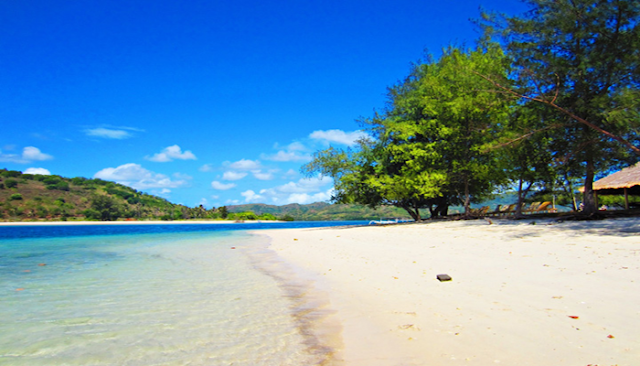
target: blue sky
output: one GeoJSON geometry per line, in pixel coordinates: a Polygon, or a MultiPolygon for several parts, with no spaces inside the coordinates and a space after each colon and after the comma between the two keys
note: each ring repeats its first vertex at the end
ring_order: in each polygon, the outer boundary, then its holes
{"type": "Polygon", "coordinates": [[[131,0],[94,1],[0,1],[0,168],[73,177],[78,176],[116,181],[180,204],[214,206],[258,202],[278,205],[329,200],[332,180],[318,177],[307,179],[300,174],[300,168],[315,151],[329,146],[346,147],[361,134],[356,119],[369,116],[384,106],[386,89],[406,76],[412,63],[422,58],[426,50],[435,54],[450,44],[472,46],[479,34],[469,19],[479,17],[479,7],[516,15],[527,8],[516,0],[334,1],[197,1],[131,0]]]}

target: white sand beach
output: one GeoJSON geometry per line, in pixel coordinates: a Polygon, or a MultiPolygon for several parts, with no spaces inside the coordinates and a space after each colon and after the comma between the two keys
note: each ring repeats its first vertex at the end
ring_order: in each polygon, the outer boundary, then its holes
{"type": "Polygon", "coordinates": [[[302,276],[314,279],[315,292],[327,294],[331,314],[326,321],[339,324],[339,346],[334,365],[536,365],[640,365],[640,218],[601,221],[575,222],[494,220],[493,225],[484,220],[370,227],[272,230],[255,233],[270,236],[272,250],[302,276]],[[453,281],[438,282],[437,274],[449,274],[453,281]]]}

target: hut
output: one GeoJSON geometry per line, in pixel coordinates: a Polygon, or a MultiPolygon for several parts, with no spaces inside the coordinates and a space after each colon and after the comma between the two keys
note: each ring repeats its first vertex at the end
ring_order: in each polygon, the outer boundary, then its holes
{"type": "Polygon", "coordinates": [[[594,182],[593,185],[593,189],[597,195],[624,195],[625,199],[625,208],[629,210],[629,195],[640,195],[640,163],[633,165],[594,182]]]}

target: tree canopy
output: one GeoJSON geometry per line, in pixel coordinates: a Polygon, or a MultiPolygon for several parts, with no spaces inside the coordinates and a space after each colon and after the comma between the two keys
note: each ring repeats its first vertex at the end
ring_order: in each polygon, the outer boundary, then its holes
{"type": "Polygon", "coordinates": [[[640,39],[640,2],[627,0],[526,0],[531,9],[523,16],[510,17],[493,14],[483,14],[483,24],[486,36],[501,43],[511,57],[514,70],[512,85],[506,85],[488,75],[482,75],[501,91],[523,99],[526,103],[540,103],[550,110],[545,119],[546,126],[553,127],[554,143],[552,147],[556,160],[562,160],[572,174],[584,176],[585,196],[585,211],[594,212],[596,208],[591,185],[596,171],[606,169],[621,161],[629,161],[631,155],[640,156],[640,39]]]}
{"type": "Polygon", "coordinates": [[[382,111],[361,121],[370,135],[370,139],[363,139],[356,148],[343,150],[333,147],[316,153],[313,161],[302,168],[309,175],[318,173],[332,177],[335,183],[334,201],[375,206],[388,204],[404,208],[416,220],[421,219],[420,209],[429,208],[432,216],[446,214],[448,205],[462,204],[469,215],[469,204],[487,198],[500,187],[517,185],[519,194],[518,207],[531,189],[554,190],[561,186],[573,195],[575,177],[584,179],[584,203],[586,214],[596,211],[592,185],[596,173],[629,164],[640,155],[640,2],[626,0],[525,0],[531,9],[519,17],[484,13],[480,25],[485,29],[479,47],[473,50],[450,47],[438,59],[428,56],[426,61],[414,65],[408,77],[388,90],[388,104],[382,111]]]}
{"type": "Polygon", "coordinates": [[[505,79],[508,72],[508,61],[498,47],[468,51],[450,48],[436,61],[430,56],[428,62],[417,64],[404,81],[389,89],[387,107],[383,112],[362,121],[373,139],[360,141],[358,150],[341,150],[332,148],[316,153],[314,160],[302,169],[309,174],[320,173],[334,178],[336,191],[335,201],[343,203],[358,203],[372,205],[389,204],[405,209],[414,219],[420,220],[420,208],[428,207],[433,215],[446,214],[448,205],[463,204],[468,214],[471,202],[481,200],[491,194],[493,186],[502,182],[503,176],[494,163],[495,155],[485,147],[495,139],[496,127],[507,118],[512,101],[504,95],[487,91],[489,83],[475,74],[480,73],[489,74],[496,78],[505,79]]]}

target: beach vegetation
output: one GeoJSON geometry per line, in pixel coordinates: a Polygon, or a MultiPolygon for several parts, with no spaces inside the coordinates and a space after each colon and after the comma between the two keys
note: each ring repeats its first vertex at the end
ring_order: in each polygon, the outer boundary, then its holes
{"type": "Polygon", "coordinates": [[[537,104],[548,110],[543,125],[553,137],[550,145],[555,164],[562,164],[565,174],[583,177],[584,194],[583,198],[584,212],[590,214],[596,212],[593,184],[597,172],[628,165],[640,157],[640,74],[637,69],[640,56],[640,7],[635,1],[621,0],[608,1],[588,0],[574,1],[528,0],[530,11],[521,16],[512,17],[496,14],[483,14],[480,23],[484,28],[486,39],[499,41],[512,59],[512,84],[505,84],[489,75],[480,75],[493,83],[496,91],[517,97],[523,104],[537,104]]]}
{"type": "Polygon", "coordinates": [[[309,176],[319,173],[333,178],[335,186],[334,202],[363,204],[372,207],[391,205],[404,209],[416,222],[421,219],[420,209],[428,206],[431,216],[447,215],[448,206],[461,204],[468,215],[471,203],[481,201],[491,196],[495,186],[503,184],[506,178],[496,161],[498,155],[486,146],[496,139],[498,128],[508,117],[512,100],[501,94],[486,91],[489,84],[476,73],[486,73],[505,80],[508,72],[508,60],[498,46],[483,49],[465,50],[449,47],[438,61],[429,55],[426,62],[415,65],[406,80],[389,89],[387,107],[372,118],[361,120],[372,138],[360,140],[357,149],[340,150],[333,147],[316,153],[313,160],[301,169],[309,176]]]}
{"type": "Polygon", "coordinates": [[[274,215],[269,213],[265,213],[258,216],[259,221],[260,220],[272,221],[276,221],[279,219],[274,215]]]}
{"type": "Polygon", "coordinates": [[[285,221],[290,222],[295,220],[293,216],[287,214],[287,215],[282,216],[280,219],[281,221],[285,221]]]}

